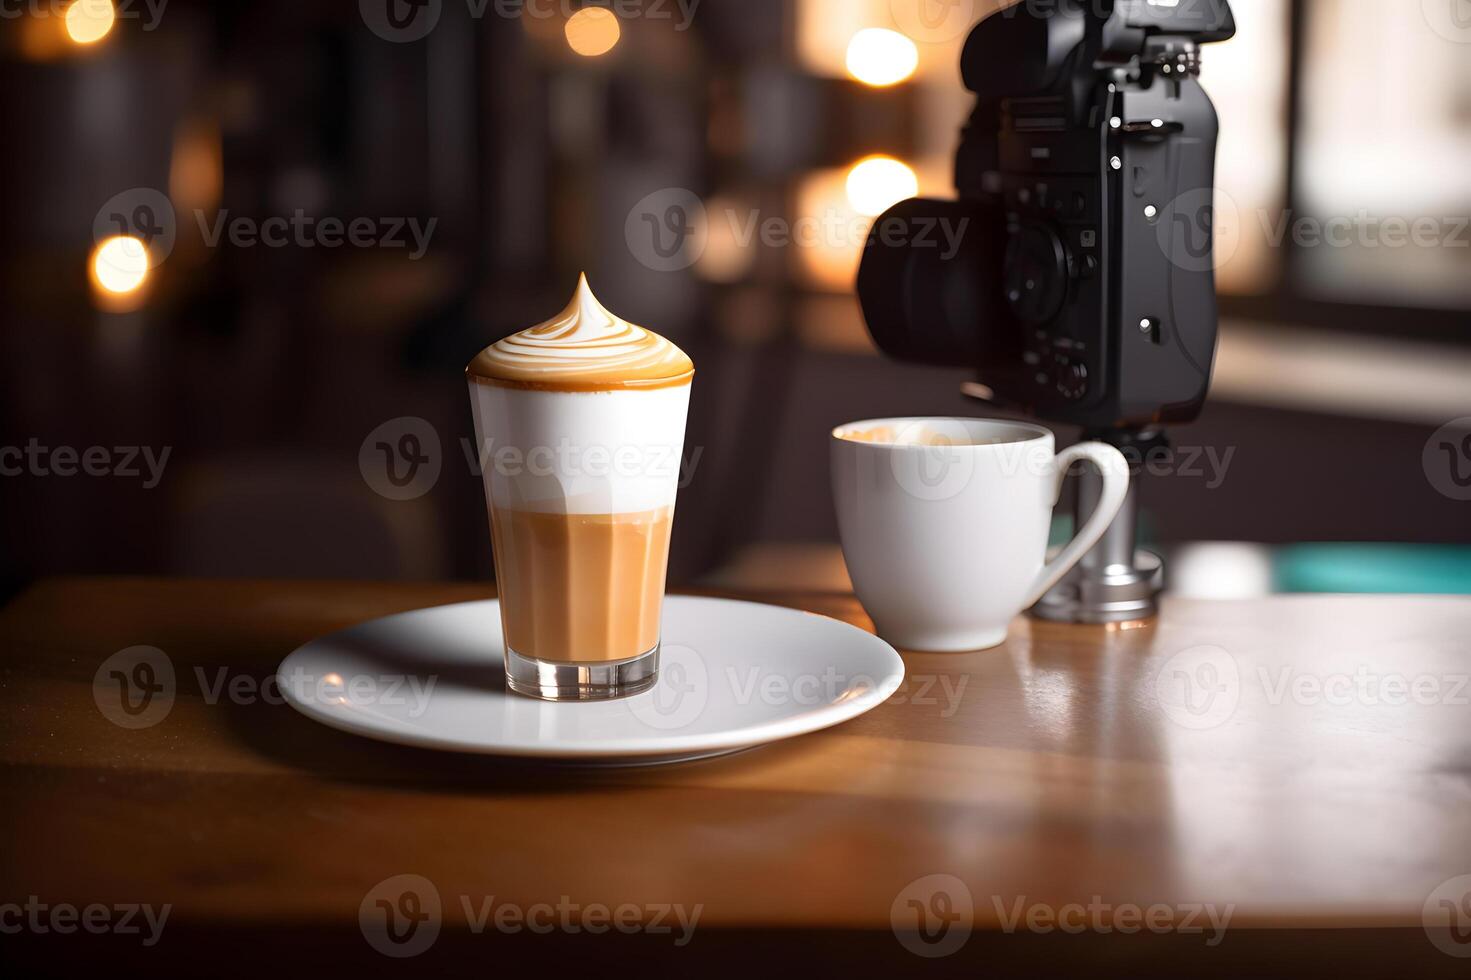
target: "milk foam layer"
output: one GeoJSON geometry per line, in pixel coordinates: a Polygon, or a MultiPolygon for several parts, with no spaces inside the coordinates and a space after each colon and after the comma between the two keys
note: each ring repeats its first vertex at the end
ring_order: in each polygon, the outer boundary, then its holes
{"type": "Polygon", "coordinates": [[[466,369],[470,379],[494,385],[579,391],[653,388],[688,384],[694,371],[690,358],[672,342],[640,326],[629,323],[607,310],[594,296],[584,273],[572,298],[562,312],[547,321],[507,337],[479,353],[466,369]]]}
{"type": "Polygon", "coordinates": [[[623,514],[646,511],[674,505],[679,480],[690,384],[644,390],[560,391],[476,383],[473,378],[470,387],[480,463],[489,499],[495,507],[559,514],[623,514]]]}

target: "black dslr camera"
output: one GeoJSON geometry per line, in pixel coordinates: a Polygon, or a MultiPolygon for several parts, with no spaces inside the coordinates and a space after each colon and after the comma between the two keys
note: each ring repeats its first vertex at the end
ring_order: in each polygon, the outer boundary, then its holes
{"type": "Polygon", "coordinates": [[[876,219],[858,275],[858,292],[869,330],[881,350],[899,360],[947,365],[972,364],[997,401],[1048,420],[1079,425],[1094,434],[1190,421],[1199,413],[1207,391],[1216,340],[1217,314],[1212,263],[1212,191],[1218,122],[1214,108],[1198,81],[1199,45],[1233,37],[1236,28],[1227,0],[1025,0],[978,23],[963,48],[962,77],[979,101],[962,135],[956,162],[957,201],[908,199],[876,219]],[[939,220],[960,231],[959,247],[941,253],[904,229],[933,228],[939,220]]]}

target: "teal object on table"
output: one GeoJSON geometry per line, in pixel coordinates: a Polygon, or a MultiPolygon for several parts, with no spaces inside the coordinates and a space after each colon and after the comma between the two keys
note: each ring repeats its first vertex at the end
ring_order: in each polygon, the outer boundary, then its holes
{"type": "Polygon", "coordinates": [[[1275,556],[1274,569],[1276,591],[1290,593],[1427,594],[1471,595],[1471,548],[1458,546],[1382,544],[1304,544],[1282,547],[1275,556]]]}

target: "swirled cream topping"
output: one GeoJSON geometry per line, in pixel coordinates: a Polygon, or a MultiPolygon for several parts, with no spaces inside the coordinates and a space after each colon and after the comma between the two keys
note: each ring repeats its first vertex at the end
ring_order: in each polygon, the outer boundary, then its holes
{"type": "Polygon", "coordinates": [[[495,343],[478,354],[466,369],[471,380],[512,386],[568,390],[604,390],[661,387],[689,383],[695,370],[689,357],[673,343],[651,331],[621,319],[603,307],[593,294],[584,272],[570,302],[559,315],[495,343]]]}

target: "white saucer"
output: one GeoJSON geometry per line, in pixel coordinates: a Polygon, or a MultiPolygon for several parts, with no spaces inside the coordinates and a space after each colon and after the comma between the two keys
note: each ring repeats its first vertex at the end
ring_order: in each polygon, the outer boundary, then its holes
{"type": "Polygon", "coordinates": [[[607,765],[646,765],[731,752],[825,728],[861,714],[885,700],[903,682],[904,662],[890,645],[861,629],[819,615],[756,603],[672,595],[664,601],[659,679],[653,689],[628,698],[608,701],[549,703],[505,690],[499,608],[495,600],[434,607],[382,618],[312,641],[290,654],[277,670],[281,691],[297,710],[329,726],[389,742],[458,751],[607,765]]]}

